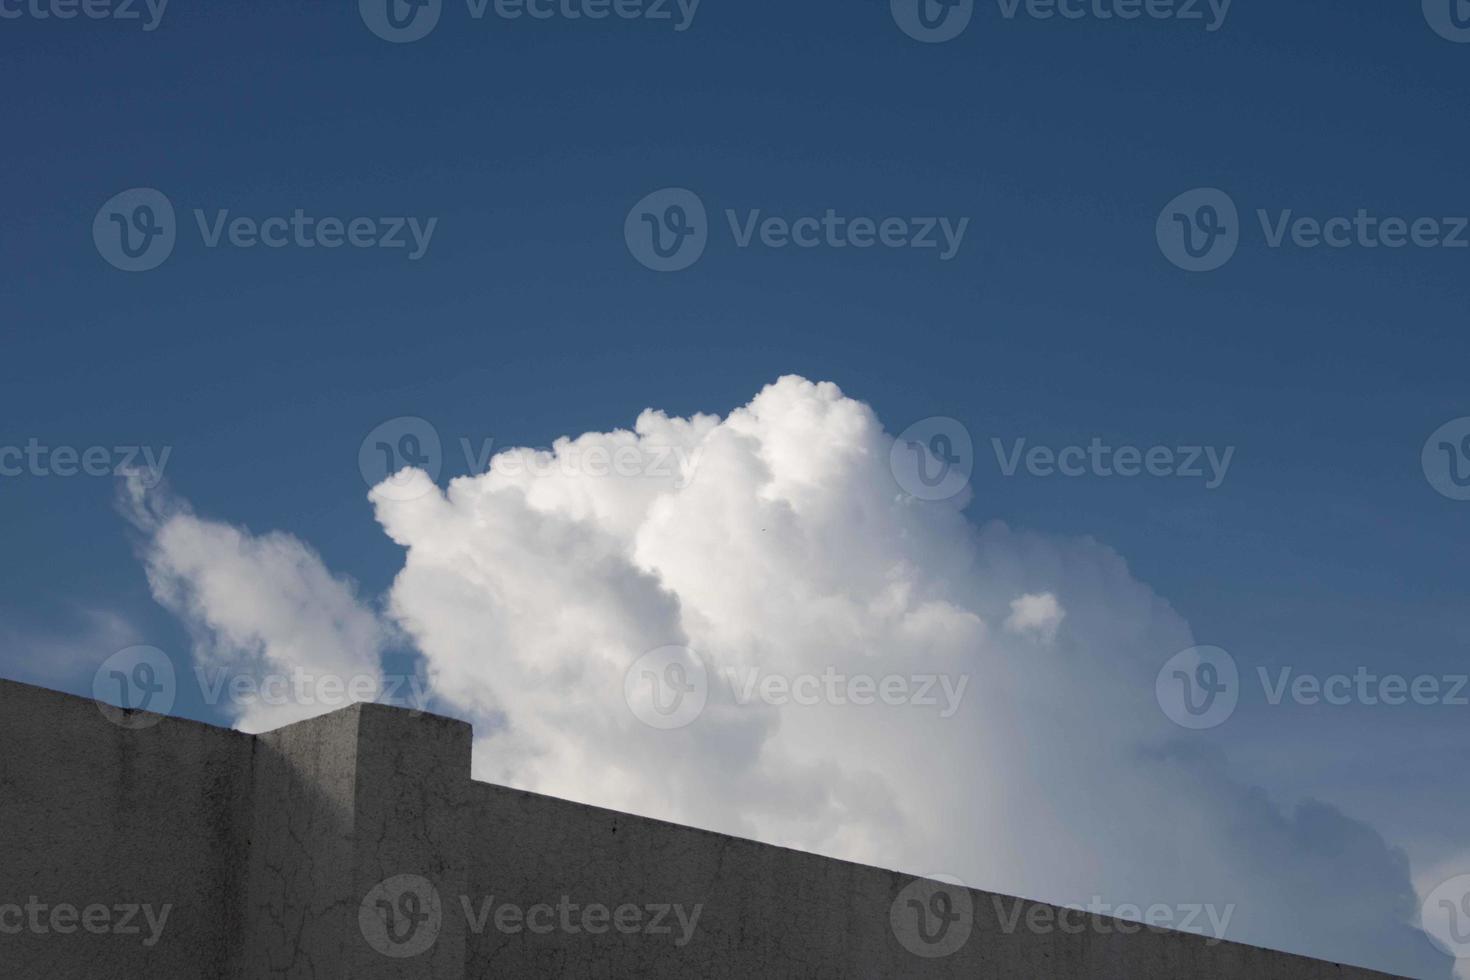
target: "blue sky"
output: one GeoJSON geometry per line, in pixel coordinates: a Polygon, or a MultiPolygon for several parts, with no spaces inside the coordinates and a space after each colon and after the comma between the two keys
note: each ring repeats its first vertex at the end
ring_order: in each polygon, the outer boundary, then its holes
{"type": "MultiPolygon", "coordinates": [[[[1188,622],[1197,641],[1228,649],[1248,675],[1256,668],[1445,675],[1465,670],[1470,631],[1463,561],[1470,505],[1435,492],[1419,458],[1430,432],[1470,412],[1465,382],[1466,249],[1271,246],[1255,212],[1447,219],[1470,212],[1463,186],[1469,47],[1437,36],[1417,4],[1234,3],[1217,31],[1198,21],[1007,18],[999,4],[978,3],[968,30],[946,43],[920,44],[898,29],[886,3],[703,1],[686,31],[669,22],[475,19],[454,1],[423,40],[391,45],[369,31],[353,4],[172,2],[158,23],[20,18],[0,23],[7,175],[0,247],[0,445],[169,447],[168,485],[207,517],[309,541],[329,568],[380,596],[402,566],[402,549],[377,530],[356,453],[372,428],[399,415],[430,419],[447,442],[445,478],[466,472],[457,439],[541,447],[560,435],[630,425],[643,408],[725,414],[786,373],[835,382],[897,432],[931,415],[961,419],[977,445],[971,518],[1106,543],[1188,622]],[[1191,479],[1003,476],[990,442],[1083,446],[1095,436],[1117,445],[1235,447],[1227,477],[1212,491],[1191,479]],[[844,215],[969,218],[961,249],[946,262],[933,249],[738,248],[724,211],[796,218],[833,209],[844,215]],[[191,212],[265,218],[301,209],[314,216],[438,219],[427,250],[206,247],[191,212]],[[136,186],[159,189],[179,212],[175,251],[152,272],[123,273],[99,256],[90,229],[103,202],[136,186]],[[623,221],[643,196],[670,186],[691,189],[709,210],[709,247],[690,269],[658,274],[630,256],[623,221]],[[1171,264],[1154,237],[1162,207],[1201,186],[1223,189],[1239,208],[1239,251],[1219,270],[1192,274],[1171,264]]],[[[1279,797],[1319,796],[1370,824],[1409,855],[1416,877],[1469,858],[1463,753],[1470,707],[1274,706],[1248,688],[1227,738],[1236,769],[1279,797]]],[[[29,474],[0,479],[2,673],[86,693],[97,659],[81,624],[89,612],[116,616],[137,641],[187,652],[191,633],[152,597],[113,479],[29,474]],[[71,644],[73,665],[44,671],[35,658],[71,644]]],[[[185,694],[179,710],[213,721],[229,719],[185,694]]]]}

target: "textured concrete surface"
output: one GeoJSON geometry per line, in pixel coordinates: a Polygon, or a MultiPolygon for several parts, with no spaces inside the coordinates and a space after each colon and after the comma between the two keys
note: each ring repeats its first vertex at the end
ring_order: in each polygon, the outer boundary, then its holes
{"type": "Polygon", "coordinates": [[[37,903],[35,919],[18,933],[8,931],[13,919],[0,920],[0,977],[90,980],[142,977],[208,977],[229,975],[244,911],[241,900],[249,850],[251,740],[229,731],[171,718],[132,732],[107,720],[92,701],[16,684],[0,682],[0,905],[37,903]],[[144,906],[165,919],[154,945],[144,906]],[[51,915],[57,906],[77,908],[78,918],[51,915]],[[108,910],[107,933],[100,930],[102,906],[108,910]],[[94,915],[89,931],[84,915],[94,915]]]}
{"type": "Polygon", "coordinates": [[[442,980],[551,977],[606,978],[888,977],[1353,980],[1384,974],[1066,911],[945,884],[470,781],[470,727],[455,720],[362,704],[256,737],[139,712],[104,710],[89,700],[0,680],[0,977],[27,980],[263,980],[442,980]]]}
{"type": "Polygon", "coordinates": [[[455,979],[463,975],[463,930],[453,918],[444,921],[431,948],[412,958],[386,955],[365,941],[358,923],[363,899],[381,881],[406,872],[425,877],[441,893],[463,891],[462,855],[466,847],[467,811],[461,799],[469,783],[471,730],[464,723],[431,716],[416,716],[377,705],[355,706],[256,737],[253,822],[245,938],[241,952],[243,976],[380,980],[415,977],[455,979]]]}
{"type": "Polygon", "coordinates": [[[549,934],[489,929],[470,938],[469,977],[718,978],[777,977],[856,978],[926,977],[1169,980],[1212,978],[1272,978],[1276,980],[1355,980],[1386,975],[1175,931],[1145,929],[1129,924],[1067,911],[1069,932],[1052,925],[1055,908],[975,890],[948,889],[961,906],[967,894],[974,922],[962,945],[958,931],[926,951],[946,954],[928,959],[903,944],[925,949],[911,899],[929,907],[933,893],[915,892],[909,876],[477,782],[472,795],[477,833],[472,842],[471,884],[476,893],[523,908],[538,904],[618,904],[703,906],[692,941],[682,946],[679,917],[665,917],[672,932],[588,935],[574,911],[568,917],[579,932],[570,935],[561,927],[549,934]],[[1042,923],[1041,931],[1026,928],[1026,921],[1042,923]]]}

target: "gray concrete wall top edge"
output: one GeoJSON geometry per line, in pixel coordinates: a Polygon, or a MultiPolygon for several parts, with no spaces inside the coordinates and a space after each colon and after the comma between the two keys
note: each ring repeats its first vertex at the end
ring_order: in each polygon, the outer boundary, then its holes
{"type": "MultiPolygon", "coordinates": [[[[93,699],[50,688],[0,677],[0,697],[8,693],[20,697],[38,700],[50,700],[59,705],[67,703],[97,703],[93,699]]],[[[148,719],[176,726],[189,726],[226,733],[244,738],[251,737],[232,729],[174,715],[159,714],[141,709],[115,708],[111,708],[126,719],[148,719]]],[[[136,725],[140,728],[151,727],[146,725],[136,725]]]]}
{"type": "MultiPolygon", "coordinates": [[[[316,722],[324,717],[341,713],[356,713],[398,718],[410,717],[453,727],[461,727],[472,730],[473,726],[462,719],[437,713],[372,702],[355,702],[340,708],[262,733],[269,734],[316,722]]],[[[112,710],[119,712],[125,717],[154,719],[176,725],[192,726],[226,733],[243,738],[256,737],[231,728],[177,715],[156,713],[141,709],[112,708],[112,710]]],[[[91,698],[31,683],[0,677],[0,693],[9,688],[32,698],[50,698],[59,703],[66,701],[96,703],[91,698]]]]}
{"type": "MultiPolygon", "coordinates": [[[[137,710],[125,711],[85,697],[0,677],[0,704],[19,715],[15,737],[40,743],[53,719],[77,718],[79,710],[97,711],[96,724],[117,723],[120,749],[138,734],[136,745],[176,751],[178,745],[207,742],[226,764],[213,767],[228,792],[249,792],[249,775],[230,783],[234,757],[243,750],[247,763],[256,748],[270,746],[284,736],[287,744],[313,745],[334,729],[339,746],[344,738],[352,743],[351,760],[330,765],[349,766],[360,784],[371,773],[371,791],[355,798],[359,821],[369,814],[383,827],[400,827],[421,793],[417,783],[403,787],[400,772],[409,770],[434,784],[421,795],[451,805],[434,810],[439,820],[458,809],[465,834],[484,836],[488,822],[518,809],[508,801],[536,801],[553,813],[566,814],[566,828],[605,820],[632,831],[619,839],[675,835],[693,849],[736,850],[756,865],[770,866],[777,877],[814,870],[813,861],[833,870],[847,869],[875,893],[902,889],[922,876],[830,857],[817,853],[610,809],[470,778],[469,756],[474,727],[463,720],[391,705],[361,702],[257,735],[190,719],[137,710]],[[147,720],[146,726],[123,723],[147,720]]],[[[1317,976],[1324,967],[1355,976],[1386,977],[1390,975],[1273,950],[1284,964],[1313,964],[1317,976]]],[[[456,866],[461,877],[470,852],[456,843],[438,856],[444,868],[456,866]]],[[[982,903],[995,900],[1041,906],[1049,903],[967,887],[982,903]]],[[[589,844],[603,861],[623,862],[627,853],[598,839],[589,844]]],[[[1149,931],[1168,934],[1192,948],[1201,935],[1149,926],[1149,931]]],[[[1262,948],[1218,939],[1217,946],[1246,951],[1262,948]]],[[[406,850],[390,862],[411,866],[419,860],[406,850]]],[[[191,817],[185,822],[207,832],[210,827],[191,817]]],[[[72,768],[64,752],[52,764],[72,768]]],[[[459,840],[444,824],[444,841],[459,840]]],[[[1093,920],[1125,921],[1088,912],[1093,920]]],[[[518,838],[518,828],[511,822],[505,829],[518,838]]]]}
{"type": "MultiPolygon", "coordinates": [[[[507,794],[514,797],[535,799],[551,805],[576,809],[586,816],[596,816],[641,826],[656,826],[685,835],[705,838],[717,843],[730,843],[769,852],[782,852],[810,860],[846,867],[857,872],[886,875],[896,882],[906,883],[926,878],[925,876],[833,857],[815,852],[760,841],[698,827],[628,813],[517,788],[473,780],[471,790],[480,796],[478,802],[485,803],[495,794],[507,794]]],[[[1290,960],[1315,964],[1323,963],[1352,972],[1354,976],[1384,977],[1388,980],[1402,980],[1393,975],[1374,971],[1352,964],[1314,959],[1271,947],[1255,946],[1220,938],[1214,944],[1245,950],[1268,950],[1290,960]]],[[[995,899],[1005,903],[1059,907],[1045,901],[993,892],[967,885],[967,890],[984,901],[995,899]]],[[[1149,925],[1149,931],[1173,935],[1190,940],[1202,940],[1198,934],[1149,925]]],[[[1095,913],[1087,913],[1094,919],[1115,922],[1123,920],[1095,913]]]]}

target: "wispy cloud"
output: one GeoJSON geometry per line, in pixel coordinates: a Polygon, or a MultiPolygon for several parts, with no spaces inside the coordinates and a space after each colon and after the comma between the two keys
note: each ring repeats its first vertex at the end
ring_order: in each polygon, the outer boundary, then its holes
{"type": "MultiPolygon", "coordinates": [[[[224,669],[257,679],[267,674],[333,678],[344,683],[354,678],[380,678],[381,653],[391,633],[369,605],[360,600],[354,582],[331,573],[314,550],[289,534],[274,532],[257,535],[226,523],[201,518],[164,488],[149,489],[133,477],[124,486],[123,510],[141,534],[140,552],[154,597],[183,621],[193,637],[195,667],[224,669]]],[[[267,730],[320,713],[342,702],[338,699],[264,698],[231,701],[237,726],[246,731],[267,730]]]]}

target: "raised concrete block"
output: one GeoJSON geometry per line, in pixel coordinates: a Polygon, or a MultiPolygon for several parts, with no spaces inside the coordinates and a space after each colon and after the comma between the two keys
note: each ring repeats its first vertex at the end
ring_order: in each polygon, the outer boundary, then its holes
{"type": "Polygon", "coordinates": [[[458,980],[463,974],[463,921],[436,908],[432,896],[464,889],[462,858],[468,835],[468,814],[462,799],[469,784],[471,729],[461,722],[362,703],[257,737],[254,764],[254,811],[242,977],[266,976],[305,980],[458,980]]]}

